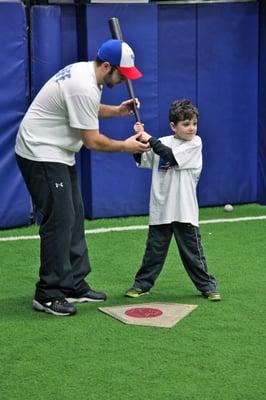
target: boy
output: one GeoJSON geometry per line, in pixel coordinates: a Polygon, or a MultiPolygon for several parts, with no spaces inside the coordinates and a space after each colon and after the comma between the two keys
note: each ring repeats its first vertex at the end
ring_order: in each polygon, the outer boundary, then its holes
{"type": "MultiPolygon", "coordinates": [[[[174,235],[182,262],[191,280],[204,297],[212,301],[218,301],[222,299],[216,288],[216,279],[208,273],[206,261],[201,243],[201,238],[198,226],[198,216],[199,212],[196,194],[196,188],[202,168],[202,143],[200,138],[197,134],[197,118],[199,114],[197,109],[190,100],[184,99],[175,101],[171,106],[169,112],[170,127],[175,135],[164,137],[158,140],[147,133],[143,131],[141,140],[150,144],[151,150],[146,153],[135,155],[135,159],[140,167],[152,168],[152,181],[150,201],[149,229],[145,253],[141,266],[135,277],[134,285],[125,293],[126,297],[136,298],[142,295],[148,294],[162,270],[173,233],[174,235]]],[[[134,130],[139,131],[143,130],[143,126],[137,123],[134,130]]]]}

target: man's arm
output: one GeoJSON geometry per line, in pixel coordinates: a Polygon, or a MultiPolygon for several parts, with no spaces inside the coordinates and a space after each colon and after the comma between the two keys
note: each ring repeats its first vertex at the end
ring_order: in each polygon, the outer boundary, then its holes
{"type": "MultiPolygon", "coordinates": [[[[101,118],[116,117],[120,116],[120,117],[132,115],[134,111],[133,110],[132,105],[133,101],[134,100],[130,99],[121,103],[120,105],[116,106],[112,105],[100,104],[99,113],[98,115],[100,119],[101,118]]],[[[138,99],[135,99],[137,104],[138,109],[140,106],[138,99]]]]}
{"type": "Polygon", "coordinates": [[[105,118],[119,116],[119,106],[110,105],[100,104],[99,112],[98,116],[100,119],[105,118]]]}
{"type": "Polygon", "coordinates": [[[114,140],[108,137],[101,133],[97,130],[80,130],[81,138],[86,148],[93,150],[105,152],[117,152],[138,153],[142,153],[149,150],[150,146],[146,143],[143,143],[137,140],[141,135],[141,133],[138,133],[130,137],[123,141],[119,140],[114,140]]]}

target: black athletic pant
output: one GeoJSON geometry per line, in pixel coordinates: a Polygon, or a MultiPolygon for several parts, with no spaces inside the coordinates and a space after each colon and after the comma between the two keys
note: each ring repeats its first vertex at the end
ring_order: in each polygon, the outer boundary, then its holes
{"type": "Polygon", "coordinates": [[[89,286],[84,280],[86,276],[91,270],[88,257],[88,252],[84,234],[84,216],[83,205],[77,178],[76,167],[54,162],[41,162],[33,161],[17,156],[17,161],[20,169],[32,198],[33,203],[41,215],[42,219],[39,232],[41,241],[40,256],[41,261],[39,274],[40,278],[36,285],[36,291],[35,298],[40,301],[47,301],[54,298],[83,294],[88,290],[89,286]]]}
{"type": "Polygon", "coordinates": [[[198,228],[188,223],[174,222],[170,224],[156,225],[150,225],[147,239],[146,248],[141,267],[135,277],[135,282],[133,286],[141,289],[147,291],[153,286],[163,267],[165,259],[167,255],[173,233],[178,247],[180,256],[187,273],[196,287],[200,291],[216,291],[216,279],[208,273],[207,268],[206,259],[205,259],[201,242],[201,237],[198,228]]]}

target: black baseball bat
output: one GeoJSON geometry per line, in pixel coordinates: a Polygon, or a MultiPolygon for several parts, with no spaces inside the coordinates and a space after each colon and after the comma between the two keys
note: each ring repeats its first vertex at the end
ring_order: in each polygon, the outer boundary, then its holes
{"type": "MultiPolygon", "coordinates": [[[[113,17],[109,19],[109,26],[111,33],[112,38],[114,39],[123,40],[123,37],[120,25],[118,18],[114,17],[113,17]]],[[[135,95],[133,87],[131,80],[127,79],[126,82],[127,87],[129,95],[133,100],[133,109],[135,116],[137,122],[141,122],[139,111],[137,107],[135,95]]]]}

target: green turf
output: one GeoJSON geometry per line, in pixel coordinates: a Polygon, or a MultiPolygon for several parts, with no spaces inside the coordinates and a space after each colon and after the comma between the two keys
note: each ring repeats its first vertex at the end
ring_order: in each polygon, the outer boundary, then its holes
{"type": "MultiPolygon", "coordinates": [[[[240,205],[234,205],[234,212],[225,212],[223,207],[212,207],[200,208],[200,220],[206,220],[214,218],[236,218],[249,216],[253,216],[266,215],[266,206],[256,204],[252,204],[240,205]]],[[[93,220],[85,220],[85,229],[106,228],[106,227],[119,226],[142,225],[148,225],[148,216],[137,216],[135,217],[113,218],[105,218],[93,220]]],[[[38,225],[31,225],[26,227],[21,227],[14,229],[0,230],[0,238],[5,237],[17,235],[19,236],[28,235],[38,235],[38,225]]]]}
{"type": "MultiPolygon", "coordinates": [[[[201,232],[210,272],[216,276],[223,299],[221,303],[212,303],[200,297],[183,270],[175,245],[171,244],[165,267],[149,297],[132,300],[122,296],[129,286],[143,255],[147,230],[87,235],[93,271],[88,282],[94,287],[107,292],[109,301],[99,304],[82,304],[77,306],[78,314],[73,317],[55,317],[33,311],[31,305],[38,268],[39,242],[35,240],[10,242],[0,242],[1,269],[0,390],[0,400],[102,400],[142,399],[155,400],[262,400],[266,399],[265,358],[266,343],[265,304],[265,242],[266,220],[201,225],[201,232]],[[171,329],[126,325],[98,311],[96,307],[124,304],[136,304],[143,302],[162,301],[200,305],[197,309],[171,329]]],[[[233,213],[225,213],[221,207],[201,209],[201,220],[261,215],[266,215],[266,207],[256,205],[236,206],[233,213]]],[[[133,218],[109,219],[94,221],[86,221],[86,228],[147,224],[147,216],[133,218]]],[[[0,237],[37,234],[37,228],[32,226],[14,230],[0,231],[0,237]]]]}

